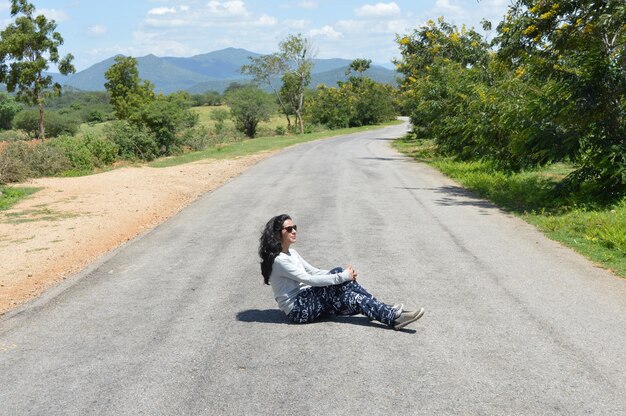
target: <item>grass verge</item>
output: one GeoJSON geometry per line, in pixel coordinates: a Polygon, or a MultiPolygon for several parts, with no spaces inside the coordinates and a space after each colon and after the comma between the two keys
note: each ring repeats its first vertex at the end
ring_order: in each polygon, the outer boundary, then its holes
{"type": "Polygon", "coordinates": [[[34,193],[42,188],[16,188],[5,186],[0,186],[0,211],[9,209],[12,206],[21,200],[34,193]]]}
{"type": "Polygon", "coordinates": [[[393,143],[398,150],[420,161],[430,164],[468,189],[513,213],[535,226],[550,238],[572,248],[601,266],[622,277],[626,277],[626,196],[620,201],[609,204],[602,204],[587,195],[559,195],[554,190],[556,185],[571,171],[571,167],[565,164],[556,164],[544,168],[516,173],[506,173],[498,170],[488,163],[479,161],[467,162],[458,161],[435,155],[433,141],[416,141],[400,139],[393,143]]]}

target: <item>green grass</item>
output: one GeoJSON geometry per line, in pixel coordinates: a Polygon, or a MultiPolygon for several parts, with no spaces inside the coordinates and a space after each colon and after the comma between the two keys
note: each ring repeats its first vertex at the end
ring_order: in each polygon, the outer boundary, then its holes
{"type": "Polygon", "coordinates": [[[78,134],[83,135],[88,133],[96,136],[103,135],[106,125],[113,123],[110,121],[99,123],[84,123],[80,124],[78,134]]]}
{"type": "Polygon", "coordinates": [[[626,277],[626,196],[620,201],[609,204],[603,204],[584,194],[574,194],[560,195],[555,192],[555,187],[573,168],[565,164],[555,164],[544,168],[512,174],[499,171],[488,163],[478,161],[464,162],[438,156],[434,152],[434,144],[430,141],[413,141],[400,139],[393,144],[396,148],[420,161],[430,164],[468,189],[519,216],[539,229],[549,237],[570,247],[619,276],[626,277]]]}
{"type": "Polygon", "coordinates": [[[12,206],[21,200],[34,193],[42,188],[19,188],[3,186],[0,186],[0,211],[9,209],[12,206]]]}
{"type": "Polygon", "coordinates": [[[4,214],[5,219],[0,219],[0,223],[15,224],[19,224],[28,222],[47,221],[57,221],[62,219],[75,217],[80,214],[66,213],[55,211],[44,206],[40,206],[35,209],[30,209],[4,214]]]}
{"type": "Polygon", "coordinates": [[[226,144],[201,151],[160,159],[147,164],[152,167],[168,167],[205,159],[214,159],[233,158],[266,151],[270,151],[279,149],[296,144],[334,136],[359,132],[375,129],[385,125],[392,125],[402,123],[396,120],[382,125],[374,126],[368,126],[335,130],[328,130],[320,132],[298,135],[293,135],[261,137],[226,144]]]}
{"type": "MultiPolygon", "coordinates": [[[[226,105],[222,105],[220,106],[204,106],[191,108],[191,110],[199,115],[198,124],[213,130],[216,122],[212,117],[212,114],[217,111],[226,111],[230,113],[230,108],[226,105]]],[[[270,120],[258,122],[257,131],[262,135],[266,135],[273,134],[277,127],[283,127],[286,131],[287,127],[286,117],[277,113],[271,116],[270,120]]],[[[230,131],[235,131],[235,125],[230,116],[224,121],[225,128],[230,131]]],[[[295,121],[292,115],[292,124],[295,121]]]]}

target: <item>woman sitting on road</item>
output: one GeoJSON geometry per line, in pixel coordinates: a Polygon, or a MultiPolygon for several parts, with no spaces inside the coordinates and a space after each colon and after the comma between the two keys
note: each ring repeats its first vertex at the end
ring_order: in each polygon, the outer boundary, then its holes
{"type": "Polygon", "coordinates": [[[419,319],[425,313],[423,308],[413,311],[404,311],[402,304],[390,306],[379,301],[356,282],[357,273],[350,264],[345,269],[337,268],[329,271],[317,269],[306,262],[291,246],[297,240],[297,227],[288,215],[283,214],[272,218],[267,223],[260,239],[259,254],[262,260],[261,269],[265,284],[271,285],[278,305],[293,323],[309,323],[320,317],[338,315],[349,315],[362,314],[397,330],[419,319]]]}

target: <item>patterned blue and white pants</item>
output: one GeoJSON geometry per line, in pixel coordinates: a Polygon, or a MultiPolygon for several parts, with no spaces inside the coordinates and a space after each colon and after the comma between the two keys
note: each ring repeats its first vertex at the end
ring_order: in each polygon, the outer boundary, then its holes
{"type": "Polygon", "coordinates": [[[379,301],[364,288],[355,281],[350,281],[343,284],[319,287],[310,287],[299,294],[295,299],[293,308],[287,316],[289,320],[295,323],[309,323],[320,317],[339,315],[351,315],[362,314],[372,319],[393,327],[396,313],[395,309],[379,301]]]}

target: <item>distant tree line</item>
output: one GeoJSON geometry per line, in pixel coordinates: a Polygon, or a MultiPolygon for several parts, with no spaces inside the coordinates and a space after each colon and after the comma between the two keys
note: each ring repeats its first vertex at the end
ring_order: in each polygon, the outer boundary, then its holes
{"type": "Polygon", "coordinates": [[[6,84],[8,93],[0,93],[0,184],[20,181],[30,177],[87,172],[121,160],[139,160],[146,161],[187,151],[201,150],[228,140],[238,140],[244,135],[249,138],[257,136],[260,123],[269,119],[279,111],[286,117],[287,127],[276,127],[273,133],[278,135],[304,133],[320,126],[324,128],[336,128],[377,123],[394,117],[393,89],[375,82],[362,74],[371,65],[369,60],[356,59],[348,70],[349,80],[334,87],[321,87],[314,92],[309,87],[315,50],[310,40],[300,35],[290,35],[280,43],[278,52],[258,58],[251,58],[250,63],[242,68],[242,72],[252,76],[253,82],[243,85],[233,84],[222,94],[212,91],[193,95],[182,91],[167,95],[155,93],[152,82],[140,78],[135,57],[118,56],[105,74],[105,92],[84,92],[70,89],[61,94],[61,86],[52,82],[52,78],[44,73],[52,63],[62,75],[74,72],[71,53],[62,58],[57,49],[64,43],[55,22],[35,13],[35,6],[26,0],[11,0],[11,15],[16,19],[0,33],[0,81],[6,84]],[[199,112],[191,109],[200,106],[219,106],[227,103],[228,110],[219,108],[210,112],[212,124],[199,124],[199,112]],[[239,133],[230,130],[226,123],[230,117],[239,133]],[[266,93],[258,87],[262,84],[268,84],[273,93],[266,93]],[[85,124],[101,124],[96,128],[86,128],[85,124]],[[272,84],[278,76],[281,86],[272,84]]]}

